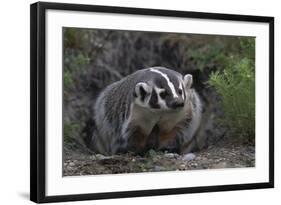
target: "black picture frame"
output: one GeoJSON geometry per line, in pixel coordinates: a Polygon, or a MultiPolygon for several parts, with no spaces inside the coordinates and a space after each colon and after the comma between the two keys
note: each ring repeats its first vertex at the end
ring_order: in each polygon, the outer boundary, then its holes
{"type": "Polygon", "coordinates": [[[38,203],[51,202],[103,199],[146,196],[208,192],[252,189],[269,188],[274,188],[274,18],[262,16],[236,15],[212,13],[195,12],[134,8],[89,5],[57,3],[38,2],[31,5],[30,10],[30,105],[30,198],[31,200],[38,203]],[[233,184],[216,186],[210,186],[186,188],[178,188],[150,190],[115,192],[66,195],[52,196],[46,196],[46,153],[46,135],[45,119],[46,113],[46,83],[45,76],[46,70],[45,65],[45,61],[46,13],[48,9],[58,10],[77,11],[91,12],[114,13],[173,17],[222,20],[254,22],[261,22],[269,24],[269,104],[269,181],[261,183],[237,184],[233,184]]]}

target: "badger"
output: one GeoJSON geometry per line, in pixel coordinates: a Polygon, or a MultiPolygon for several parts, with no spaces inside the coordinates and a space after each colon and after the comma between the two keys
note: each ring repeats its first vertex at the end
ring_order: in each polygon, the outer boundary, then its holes
{"type": "Polygon", "coordinates": [[[189,74],[183,75],[173,70],[163,67],[152,67],[139,70],[127,76],[120,80],[109,85],[101,92],[96,101],[94,107],[95,132],[92,137],[91,143],[91,147],[96,153],[100,153],[106,155],[112,155],[121,152],[133,152],[138,154],[143,153],[149,148],[152,148],[160,150],[170,146],[171,144],[176,145],[177,152],[182,153],[188,153],[194,150],[196,146],[195,134],[200,124],[201,116],[201,103],[198,95],[195,90],[191,88],[193,81],[192,75],[189,74]]]}

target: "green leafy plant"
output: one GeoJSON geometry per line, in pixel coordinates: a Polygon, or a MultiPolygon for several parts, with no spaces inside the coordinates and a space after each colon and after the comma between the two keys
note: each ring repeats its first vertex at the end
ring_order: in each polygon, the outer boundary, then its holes
{"type": "Polygon", "coordinates": [[[225,67],[224,69],[211,73],[208,83],[215,88],[218,93],[222,98],[222,106],[224,113],[221,123],[229,128],[233,132],[239,135],[240,137],[249,141],[254,141],[255,133],[255,68],[254,57],[255,53],[254,50],[255,43],[253,38],[242,38],[240,41],[241,51],[239,54],[227,56],[224,56],[223,66],[225,67]]]}
{"type": "Polygon", "coordinates": [[[80,127],[79,124],[75,123],[65,122],[64,125],[64,142],[69,143],[73,142],[73,138],[75,134],[79,134],[80,127]]]}
{"type": "Polygon", "coordinates": [[[73,28],[64,28],[64,77],[63,75],[64,81],[64,88],[67,90],[73,87],[75,82],[74,78],[84,67],[84,66],[89,64],[90,63],[90,59],[87,52],[85,50],[83,46],[88,42],[86,37],[88,36],[81,31],[73,28]]]}
{"type": "Polygon", "coordinates": [[[216,44],[214,43],[213,45],[211,44],[208,45],[197,49],[189,49],[188,52],[191,58],[193,58],[195,62],[197,68],[202,72],[205,67],[208,66],[213,66],[218,62],[220,62],[225,59],[224,58],[225,55],[224,54],[222,45],[216,44]]]}
{"type": "Polygon", "coordinates": [[[74,78],[77,73],[86,65],[88,65],[90,61],[89,57],[81,53],[77,53],[79,54],[73,56],[69,55],[66,53],[64,65],[64,85],[66,89],[71,88],[72,85],[73,87],[74,82],[74,78]]]}

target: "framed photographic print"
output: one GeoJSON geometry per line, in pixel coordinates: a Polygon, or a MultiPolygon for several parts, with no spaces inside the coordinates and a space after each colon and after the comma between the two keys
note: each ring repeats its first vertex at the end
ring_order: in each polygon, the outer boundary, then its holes
{"type": "Polygon", "coordinates": [[[30,199],[36,203],[51,202],[175,194],[266,188],[274,188],[274,18],[270,17],[149,9],[39,2],[31,5],[31,142],[31,154],[30,199]]]}

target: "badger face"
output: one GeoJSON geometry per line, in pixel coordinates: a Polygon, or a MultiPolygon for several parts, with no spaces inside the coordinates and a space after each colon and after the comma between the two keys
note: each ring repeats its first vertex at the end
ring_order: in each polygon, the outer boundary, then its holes
{"type": "Polygon", "coordinates": [[[147,80],[137,83],[135,87],[135,101],[139,106],[144,107],[153,111],[160,111],[179,110],[184,107],[184,106],[187,101],[188,95],[188,91],[192,84],[192,75],[188,74],[183,77],[182,75],[172,70],[160,67],[150,68],[148,73],[147,80]]]}

